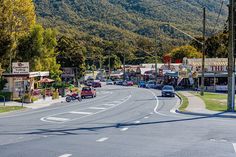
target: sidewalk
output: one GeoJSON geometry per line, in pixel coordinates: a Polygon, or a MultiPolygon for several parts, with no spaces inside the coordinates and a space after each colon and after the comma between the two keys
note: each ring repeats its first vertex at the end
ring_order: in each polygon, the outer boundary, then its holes
{"type": "MultiPolygon", "coordinates": [[[[52,100],[52,98],[50,97],[46,97],[45,101],[44,99],[38,99],[40,100],[33,102],[35,103],[23,103],[23,106],[27,108],[33,109],[37,109],[47,107],[57,103],[61,103],[61,102],[65,101],[65,98],[60,97],[59,99],[52,100]]],[[[22,106],[22,103],[18,102],[10,101],[8,103],[7,101],[5,105],[8,106],[22,106]]],[[[3,104],[2,102],[1,105],[3,104]]]]}
{"type": "Polygon", "coordinates": [[[181,91],[180,93],[186,97],[188,98],[189,104],[187,108],[186,107],[186,111],[183,112],[177,111],[184,114],[188,114],[202,116],[212,116],[226,118],[236,118],[236,113],[230,112],[224,111],[226,112],[212,111],[208,110],[205,108],[205,104],[203,100],[197,96],[194,95],[187,91],[181,91]]]}

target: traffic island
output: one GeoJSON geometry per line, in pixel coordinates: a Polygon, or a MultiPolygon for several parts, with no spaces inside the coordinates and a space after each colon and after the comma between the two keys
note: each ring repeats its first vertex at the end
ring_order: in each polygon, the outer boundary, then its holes
{"type": "Polygon", "coordinates": [[[178,107],[178,111],[183,112],[185,111],[189,104],[188,98],[184,96],[184,95],[179,92],[177,92],[177,96],[181,99],[181,104],[179,108],[178,107]]]}

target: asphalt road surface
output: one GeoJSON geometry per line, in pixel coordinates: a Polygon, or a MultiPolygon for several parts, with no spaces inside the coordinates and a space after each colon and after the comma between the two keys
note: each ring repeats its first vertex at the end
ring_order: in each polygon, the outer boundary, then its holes
{"type": "Polygon", "coordinates": [[[100,157],[236,157],[235,149],[236,147],[236,123],[235,119],[185,115],[170,112],[179,101],[177,97],[173,98],[164,98],[160,97],[160,91],[135,88],[130,88],[115,86],[107,86],[98,90],[97,98],[83,100],[83,102],[61,103],[46,108],[0,115],[0,157],[100,157]]]}

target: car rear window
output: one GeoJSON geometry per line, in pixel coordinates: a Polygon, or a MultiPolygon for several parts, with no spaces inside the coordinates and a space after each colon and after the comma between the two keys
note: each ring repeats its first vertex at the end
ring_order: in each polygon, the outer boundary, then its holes
{"type": "Polygon", "coordinates": [[[83,91],[91,91],[91,88],[87,87],[83,87],[82,90],[83,91]]]}

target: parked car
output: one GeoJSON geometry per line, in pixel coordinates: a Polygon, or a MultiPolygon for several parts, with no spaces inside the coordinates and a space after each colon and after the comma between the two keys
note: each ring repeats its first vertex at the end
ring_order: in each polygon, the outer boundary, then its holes
{"type": "Polygon", "coordinates": [[[156,82],[154,81],[148,81],[146,85],[146,88],[156,88],[156,82]]]}
{"type": "Polygon", "coordinates": [[[122,80],[115,80],[114,83],[114,85],[120,85],[120,82],[122,82],[122,80]]]}
{"type": "Polygon", "coordinates": [[[96,97],[96,89],[95,89],[92,87],[83,87],[81,92],[81,96],[82,98],[91,97],[93,98],[96,97]]]}
{"type": "Polygon", "coordinates": [[[106,85],[113,85],[115,83],[113,81],[109,79],[109,80],[106,81],[106,85]]]}
{"type": "Polygon", "coordinates": [[[92,85],[92,87],[96,88],[100,87],[101,88],[102,87],[100,82],[93,82],[92,85]]]}
{"type": "Polygon", "coordinates": [[[165,85],[162,89],[162,96],[165,97],[166,96],[175,97],[175,92],[174,87],[169,85],[165,85]]]}
{"type": "Polygon", "coordinates": [[[127,86],[133,86],[135,84],[131,81],[127,81],[127,86]]]}
{"type": "Polygon", "coordinates": [[[123,81],[121,80],[119,81],[118,82],[117,80],[116,85],[123,85],[123,81]]]}
{"type": "Polygon", "coordinates": [[[143,88],[147,87],[146,86],[146,82],[145,81],[141,81],[138,83],[138,87],[143,88]]]}

